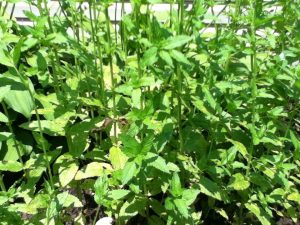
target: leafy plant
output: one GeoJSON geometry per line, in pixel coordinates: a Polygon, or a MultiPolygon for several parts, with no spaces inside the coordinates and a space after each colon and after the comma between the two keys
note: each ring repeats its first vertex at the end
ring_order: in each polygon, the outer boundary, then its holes
{"type": "MultiPolygon", "coordinates": [[[[119,224],[237,224],[274,224],[282,219],[299,223],[300,207],[300,135],[299,102],[300,93],[299,38],[299,4],[298,0],[285,1],[242,0],[230,1],[190,1],[189,5],[184,1],[133,0],[128,3],[124,1],[58,1],[59,9],[54,13],[46,1],[0,1],[0,189],[0,224],[94,224],[105,215],[119,224]],[[24,13],[32,25],[21,25],[15,19],[15,9],[21,2],[30,6],[24,13]],[[120,6],[120,21],[111,21],[112,6],[120,6]],[[168,9],[161,11],[154,9],[159,3],[167,3],[168,9]]],[[[114,17],[118,16],[117,8],[114,17]]]]}

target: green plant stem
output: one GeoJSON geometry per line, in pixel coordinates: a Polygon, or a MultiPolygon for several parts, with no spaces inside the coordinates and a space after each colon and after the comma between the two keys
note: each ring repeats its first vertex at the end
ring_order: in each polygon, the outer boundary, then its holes
{"type": "Polygon", "coordinates": [[[114,116],[113,123],[114,141],[116,144],[117,142],[117,126],[116,122],[117,114],[116,108],[115,91],[115,84],[113,67],[112,54],[112,45],[111,40],[110,23],[110,19],[108,13],[108,5],[105,5],[105,12],[106,22],[107,36],[109,48],[109,52],[108,54],[110,70],[111,80],[112,102],[113,100],[113,118],[114,116]]]}
{"type": "MultiPolygon", "coordinates": [[[[181,67],[177,62],[176,65],[177,83],[177,93],[178,109],[178,113],[177,117],[178,123],[179,144],[179,150],[182,154],[183,150],[183,143],[182,124],[182,101],[181,97],[182,93],[182,76],[181,67]]],[[[179,29],[178,33],[180,36],[183,32],[184,11],[184,0],[179,0],[179,29]]]]}
{"type": "MultiPolygon", "coordinates": [[[[5,114],[8,119],[8,123],[7,123],[10,133],[14,134],[14,132],[11,124],[11,120],[10,120],[8,111],[6,105],[5,106],[4,102],[2,102],[2,106],[5,114]]],[[[19,145],[14,137],[13,141],[14,140],[15,147],[17,152],[18,157],[23,166],[24,166],[24,163],[22,159],[21,152],[19,146],[19,145]]]]}
{"type": "MultiPolygon", "coordinates": [[[[257,70],[257,63],[256,50],[257,52],[256,43],[256,36],[255,17],[256,19],[255,10],[255,0],[250,0],[251,19],[250,30],[251,48],[252,52],[251,57],[251,77],[250,81],[251,93],[251,123],[253,127],[254,132],[256,132],[255,124],[256,122],[256,104],[257,88],[256,84],[257,70]]],[[[249,153],[248,165],[246,174],[248,175],[249,174],[252,161],[253,154],[254,148],[254,136],[252,136],[252,141],[250,146],[249,153]]]]}
{"type": "Polygon", "coordinates": [[[29,86],[29,85],[22,76],[16,67],[14,67],[14,68],[18,75],[20,79],[24,85],[27,89],[33,102],[34,111],[37,119],[39,132],[41,140],[42,140],[42,148],[45,160],[46,160],[46,164],[50,181],[50,184],[53,189],[54,189],[54,185],[53,178],[49,161],[48,160],[48,155],[44,141],[43,130],[40,118],[35,101],[34,95],[29,86]]]}
{"type": "Polygon", "coordinates": [[[99,215],[100,209],[100,205],[98,205],[97,209],[96,214],[93,221],[93,225],[95,225],[97,221],[97,219],[99,215]]]}
{"type": "Polygon", "coordinates": [[[3,181],[3,176],[0,170],[0,187],[2,192],[6,192],[7,191],[3,181]]]}
{"type": "Polygon", "coordinates": [[[97,23],[99,14],[97,17],[96,6],[96,2],[97,1],[93,0],[93,8],[92,6],[94,20],[95,20],[94,28],[93,32],[95,33],[91,34],[96,37],[96,43],[93,44],[97,46],[97,51],[99,62],[99,70],[100,70],[98,74],[100,74],[100,76],[98,76],[98,80],[100,91],[100,101],[105,105],[103,106],[107,106],[106,104],[107,100],[106,102],[104,79],[103,62],[103,56],[101,47],[101,43],[99,38],[97,34],[98,34],[98,23],[97,23]]]}

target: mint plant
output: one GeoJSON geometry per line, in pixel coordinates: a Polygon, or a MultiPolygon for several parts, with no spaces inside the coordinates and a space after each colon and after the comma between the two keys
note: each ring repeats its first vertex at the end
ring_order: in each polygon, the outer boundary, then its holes
{"type": "Polygon", "coordinates": [[[300,77],[299,24],[300,10],[298,0],[266,1],[261,0],[209,1],[173,1],[143,0],[121,1],[71,0],[52,2],[57,8],[50,7],[50,1],[14,0],[2,0],[0,6],[0,224],[98,224],[104,222],[120,225],[131,224],[167,225],[180,224],[260,224],[264,225],[279,224],[283,221],[298,224],[300,216],[300,121],[299,117],[300,77]],[[20,3],[28,7],[23,11],[30,25],[21,24],[16,20],[20,3]]]}

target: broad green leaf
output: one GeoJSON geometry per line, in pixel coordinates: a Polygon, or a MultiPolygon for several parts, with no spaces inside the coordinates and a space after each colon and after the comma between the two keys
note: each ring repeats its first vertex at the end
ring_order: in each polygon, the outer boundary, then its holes
{"type": "Polygon", "coordinates": [[[175,199],[174,202],[175,205],[178,210],[183,217],[187,219],[189,217],[188,206],[186,203],[183,199],[175,199]]]}
{"type": "Polygon", "coordinates": [[[165,41],[163,43],[163,49],[170,50],[170,49],[174,49],[178,47],[182,46],[187,43],[193,39],[193,37],[184,35],[180,35],[178,36],[173,36],[169,38],[165,41]]]}
{"type": "Polygon", "coordinates": [[[166,164],[166,160],[162,157],[154,153],[148,152],[146,157],[147,166],[150,166],[155,168],[161,171],[166,173],[170,173],[168,165],[166,164]]]}
{"type": "MultiPolygon", "coordinates": [[[[18,112],[24,115],[25,117],[30,118],[32,110],[34,109],[34,101],[31,96],[28,90],[25,86],[21,81],[19,77],[11,75],[12,74],[6,74],[1,77],[0,75],[0,92],[2,92],[4,88],[5,93],[6,94],[2,97],[7,105],[17,112],[18,112]],[[8,89],[9,86],[9,91],[8,89]]],[[[34,94],[34,90],[33,85],[30,80],[27,80],[29,88],[30,88],[34,94]]],[[[1,95],[0,93],[0,97],[1,99],[1,95]]]]}
{"type": "Polygon", "coordinates": [[[95,194],[94,198],[96,203],[101,204],[105,203],[105,202],[107,195],[109,185],[108,182],[108,178],[106,174],[101,175],[96,181],[94,185],[95,190],[95,194]]]}
{"type": "Polygon", "coordinates": [[[63,154],[65,155],[60,156],[56,161],[56,165],[57,163],[59,167],[58,172],[59,176],[59,180],[61,187],[64,187],[68,185],[74,178],[79,168],[78,163],[75,161],[73,159],[71,155],[63,154]]]}
{"type": "Polygon", "coordinates": [[[142,67],[144,67],[152,65],[158,60],[157,55],[157,48],[155,47],[151,47],[153,48],[148,49],[144,54],[142,58],[141,63],[142,67]]]}
{"type": "MultiPolygon", "coordinates": [[[[41,120],[40,123],[41,121],[42,132],[51,136],[65,136],[65,132],[64,128],[67,122],[66,120],[60,120],[58,119],[53,121],[45,120],[41,120]]],[[[39,129],[38,121],[30,121],[32,122],[27,122],[20,125],[20,127],[24,129],[33,131],[37,132],[41,131],[39,129]]]]}
{"type": "Polygon", "coordinates": [[[271,219],[269,215],[267,214],[265,210],[264,210],[256,204],[254,203],[247,203],[246,202],[245,207],[256,216],[261,223],[263,225],[271,225],[271,219]]]}
{"type": "Polygon", "coordinates": [[[288,201],[289,200],[294,201],[298,203],[300,206],[300,193],[296,192],[294,192],[290,194],[287,196],[288,201]]]}
{"type": "Polygon", "coordinates": [[[193,96],[191,97],[193,105],[199,110],[206,115],[211,118],[212,118],[213,121],[219,121],[219,118],[214,115],[208,110],[203,101],[204,100],[202,100],[198,97],[193,96]]]}
{"type": "MultiPolygon", "coordinates": [[[[5,86],[0,86],[0,102],[2,102],[4,98],[7,94],[7,92],[8,94],[11,88],[11,86],[7,85],[5,86]]],[[[1,79],[0,82],[2,82],[1,79]]]]}
{"type": "Polygon", "coordinates": [[[181,184],[180,178],[178,174],[179,173],[174,173],[171,181],[171,187],[170,191],[173,196],[176,197],[180,196],[182,193],[183,192],[181,184]]]}
{"type": "Polygon", "coordinates": [[[21,38],[15,46],[13,50],[13,59],[14,65],[18,66],[17,65],[20,58],[21,50],[21,48],[23,44],[23,38],[21,38]]]}
{"type": "Polygon", "coordinates": [[[160,58],[164,60],[169,66],[174,67],[173,61],[170,55],[167,51],[163,51],[163,50],[159,52],[159,54],[160,58]]]}
{"type": "Polygon", "coordinates": [[[176,50],[172,50],[171,49],[170,54],[172,57],[173,58],[178,62],[183,63],[189,65],[190,63],[186,57],[185,58],[184,54],[176,50]]]}
{"type": "Polygon", "coordinates": [[[217,104],[215,100],[210,92],[207,87],[203,86],[205,87],[202,87],[202,89],[205,95],[205,98],[206,100],[213,109],[216,109],[217,104]]]}
{"type": "Polygon", "coordinates": [[[147,154],[147,151],[148,153],[151,149],[153,145],[154,139],[154,135],[152,134],[148,134],[143,140],[141,144],[141,148],[140,153],[143,154],[147,154]]]}
{"type": "MultiPolygon", "coordinates": [[[[111,173],[113,169],[112,168],[110,164],[106,163],[95,162],[91,162],[79,170],[77,172],[75,176],[75,180],[82,180],[87,178],[103,176],[104,173],[109,174],[111,173]]],[[[75,169],[75,165],[73,169],[74,171],[75,169]]]]}
{"type": "Polygon", "coordinates": [[[192,205],[194,201],[195,201],[197,197],[200,193],[200,190],[194,189],[184,189],[183,193],[182,194],[182,198],[185,202],[187,206],[188,206],[192,205]]]}
{"type": "Polygon", "coordinates": [[[12,58],[9,54],[8,52],[1,48],[0,49],[0,64],[4,65],[8,67],[14,67],[13,59],[12,58]]]}
{"type": "Polygon", "coordinates": [[[120,136],[120,140],[121,140],[123,144],[123,148],[122,149],[125,154],[129,157],[133,157],[137,156],[140,152],[141,150],[141,146],[139,142],[133,137],[129,136],[130,135],[121,134],[120,136]]]}
{"type": "Polygon", "coordinates": [[[115,170],[123,169],[128,159],[128,157],[123,153],[119,147],[116,147],[114,146],[110,148],[109,153],[109,158],[114,169],[115,170]]]}
{"type": "Polygon", "coordinates": [[[0,161],[0,171],[4,171],[17,172],[21,171],[23,168],[23,167],[22,163],[15,161],[0,161]]]}
{"type": "Polygon", "coordinates": [[[132,107],[135,108],[140,109],[141,107],[141,94],[142,96],[141,89],[139,88],[135,89],[133,89],[131,95],[132,107]]]}
{"type": "Polygon", "coordinates": [[[228,198],[225,192],[214,182],[207,178],[203,176],[202,175],[199,182],[200,186],[200,191],[206,195],[207,195],[221,201],[227,201],[228,199],[228,198]]]}
{"type": "Polygon", "coordinates": [[[59,204],[63,207],[71,207],[69,206],[76,207],[81,207],[83,206],[79,199],[73,195],[71,195],[71,194],[67,192],[64,192],[59,194],[55,197],[57,198],[59,204]]]}
{"type": "Polygon", "coordinates": [[[0,142],[5,141],[9,139],[13,136],[13,134],[8,132],[0,132],[0,142]]]}
{"type": "Polygon", "coordinates": [[[66,134],[69,148],[69,152],[73,155],[77,156],[81,155],[84,150],[86,149],[88,141],[89,132],[94,128],[95,128],[95,124],[101,119],[99,117],[98,120],[90,120],[82,121],[71,126],[67,129],[67,133],[66,134]]]}
{"type": "Polygon", "coordinates": [[[247,189],[250,185],[250,182],[246,179],[245,175],[244,177],[241,173],[237,173],[235,174],[231,177],[231,178],[228,186],[236,190],[243,190],[247,189]]]}
{"type": "Polygon", "coordinates": [[[130,192],[129,190],[120,189],[118,190],[113,190],[108,193],[108,197],[114,200],[118,200],[122,199],[127,196],[130,192]]]}
{"type": "Polygon", "coordinates": [[[228,139],[237,149],[243,156],[246,160],[247,159],[248,153],[248,152],[245,146],[240,142],[230,139],[228,139]]]}
{"type": "Polygon", "coordinates": [[[136,173],[137,175],[138,169],[136,163],[133,161],[129,162],[128,161],[122,171],[122,174],[121,181],[123,185],[127,184],[135,175],[136,173]]]}
{"type": "Polygon", "coordinates": [[[224,209],[216,209],[216,212],[220,214],[221,216],[227,220],[229,220],[229,216],[228,215],[224,209]]]}
{"type": "Polygon", "coordinates": [[[0,112],[0,122],[2,122],[7,123],[9,121],[7,117],[7,116],[0,112]]]}

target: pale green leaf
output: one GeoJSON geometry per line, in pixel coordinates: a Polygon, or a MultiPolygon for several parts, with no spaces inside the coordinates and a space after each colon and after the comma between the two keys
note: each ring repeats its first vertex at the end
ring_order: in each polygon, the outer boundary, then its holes
{"type": "Polygon", "coordinates": [[[2,122],[7,123],[9,121],[7,117],[7,116],[0,112],[0,122],[2,122]]]}
{"type": "Polygon", "coordinates": [[[246,203],[245,206],[249,211],[253,213],[253,215],[255,215],[261,223],[263,225],[271,225],[270,219],[271,220],[270,216],[267,214],[265,210],[264,210],[256,204],[254,203],[246,203]]]}
{"type": "Polygon", "coordinates": [[[98,177],[103,175],[104,171],[105,171],[106,174],[108,174],[112,172],[112,168],[110,164],[106,163],[94,162],[92,162],[88,164],[84,166],[84,167],[77,171],[77,173],[75,177],[75,180],[80,180],[93,177],[98,177]]]}
{"type": "Polygon", "coordinates": [[[178,210],[183,217],[187,219],[189,217],[188,206],[186,203],[183,199],[175,199],[174,202],[175,205],[178,210]]]}
{"type": "Polygon", "coordinates": [[[132,161],[133,162],[127,162],[123,170],[122,171],[122,175],[121,180],[123,185],[128,183],[135,175],[138,171],[138,169],[136,163],[132,161]]]}
{"type": "Polygon", "coordinates": [[[207,178],[203,176],[200,179],[199,183],[200,187],[200,191],[204,194],[214,198],[221,201],[227,201],[228,198],[225,192],[214,182],[207,178]]]}
{"type": "Polygon", "coordinates": [[[236,190],[243,190],[247,189],[250,185],[250,183],[246,178],[245,176],[240,173],[235,173],[237,174],[234,174],[231,178],[228,186],[236,190]]]}
{"type": "Polygon", "coordinates": [[[237,149],[243,156],[243,157],[247,159],[248,153],[248,152],[245,146],[240,142],[230,139],[228,139],[237,149]]]}
{"type": "Polygon", "coordinates": [[[108,193],[108,197],[114,200],[117,200],[122,199],[127,196],[130,192],[129,190],[120,189],[118,190],[113,190],[108,193]]]}
{"type": "Polygon", "coordinates": [[[177,36],[173,36],[169,38],[165,41],[163,43],[163,48],[167,50],[174,49],[178,47],[180,47],[192,40],[192,37],[190,36],[183,35],[179,35],[177,36]]]}
{"type": "Polygon", "coordinates": [[[164,60],[169,66],[174,67],[173,61],[170,55],[167,51],[163,51],[163,50],[159,52],[159,54],[160,58],[164,60]]]}
{"type": "Polygon", "coordinates": [[[22,163],[15,161],[0,161],[0,171],[4,171],[17,172],[21,171],[23,168],[23,167],[22,163]]]}
{"type": "Polygon", "coordinates": [[[173,58],[178,62],[183,63],[189,65],[190,63],[183,53],[180,52],[176,50],[172,50],[171,49],[170,54],[172,57],[173,58]]]}
{"type": "Polygon", "coordinates": [[[123,169],[128,159],[128,157],[123,153],[119,147],[116,147],[114,146],[110,148],[109,153],[109,158],[114,169],[116,170],[123,169]]]}

